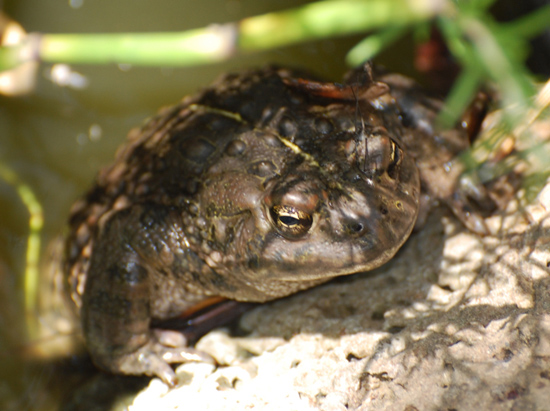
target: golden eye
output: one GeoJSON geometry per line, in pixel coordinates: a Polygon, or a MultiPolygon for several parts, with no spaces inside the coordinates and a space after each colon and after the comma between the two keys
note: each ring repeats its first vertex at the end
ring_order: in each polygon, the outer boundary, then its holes
{"type": "Polygon", "coordinates": [[[299,238],[307,233],[312,224],[312,216],[309,214],[292,206],[280,205],[275,205],[270,210],[271,217],[279,232],[284,236],[293,239],[299,238]]]}
{"type": "Polygon", "coordinates": [[[380,176],[386,172],[390,178],[395,179],[398,177],[400,167],[403,157],[403,152],[397,143],[387,135],[387,131],[378,129],[380,130],[375,131],[366,138],[366,156],[364,160],[364,164],[363,171],[371,176],[380,176]]]}
{"type": "Polygon", "coordinates": [[[392,178],[395,179],[399,170],[399,167],[402,161],[403,155],[401,148],[392,140],[390,140],[390,156],[389,160],[390,160],[387,170],[388,175],[392,178]]]}

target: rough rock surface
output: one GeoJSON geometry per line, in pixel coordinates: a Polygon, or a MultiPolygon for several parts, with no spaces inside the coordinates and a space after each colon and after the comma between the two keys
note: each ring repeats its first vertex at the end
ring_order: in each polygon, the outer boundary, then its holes
{"type": "Polygon", "coordinates": [[[178,368],[181,384],[171,391],[158,380],[152,380],[149,387],[137,396],[131,410],[213,409],[238,410],[248,409],[275,410],[350,410],[393,409],[397,410],[550,409],[550,238],[550,186],[546,186],[532,206],[489,219],[492,235],[482,238],[468,232],[442,209],[434,213],[423,230],[413,235],[405,246],[391,262],[373,272],[351,276],[251,311],[241,319],[241,327],[251,333],[245,337],[231,337],[223,330],[212,331],[198,342],[198,348],[210,353],[223,365],[218,368],[205,364],[185,364],[178,368]]]}

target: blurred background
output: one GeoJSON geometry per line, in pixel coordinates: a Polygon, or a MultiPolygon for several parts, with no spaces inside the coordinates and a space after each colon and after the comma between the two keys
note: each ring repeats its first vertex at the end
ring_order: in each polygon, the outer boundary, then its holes
{"type": "MultiPolygon", "coordinates": [[[[111,162],[116,148],[123,142],[129,129],[139,125],[161,107],[175,103],[185,95],[207,85],[225,71],[274,63],[304,68],[332,81],[339,81],[347,69],[344,60],[346,53],[365,35],[358,35],[308,43],[250,55],[241,55],[225,63],[188,68],[148,68],[123,65],[40,65],[35,92],[17,97],[0,96],[0,162],[9,166],[32,189],[43,208],[44,228],[41,237],[42,255],[48,259],[48,246],[63,230],[71,204],[88,187],[99,168],[111,162]]],[[[29,215],[13,187],[0,179],[0,364],[0,408],[5,410],[105,409],[112,397],[100,397],[107,392],[95,386],[80,394],[77,387],[86,384],[93,369],[83,356],[68,356],[53,361],[37,357],[27,340],[23,304],[22,277],[25,267],[29,215]]],[[[0,0],[0,9],[29,32],[56,33],[97,33],[179,31],[206,26],[212,23],[225,23],[260,14],[295,7],[309,2],[292,0],[158,0],[154,2],[146,0],[0,0]]],[[[414,69],[415,47],[411,36],[406,36],[381,54],[376,61],[395,71],[422,78],[414,69]]],[[[534,43],[529,62],[531,69],[544,79],[550,74],[550,35],[546,33],[534,43]]],[[[499,1],[493,8],[498,19],[509,20],[545,2],[499,1]]],[[[132,390],[144,383],[142,379],[109,380],[108,385],[118,391],[132,390]]],[[[51,292],[47,283],[41,285],[41,292],[51,292]]]]}

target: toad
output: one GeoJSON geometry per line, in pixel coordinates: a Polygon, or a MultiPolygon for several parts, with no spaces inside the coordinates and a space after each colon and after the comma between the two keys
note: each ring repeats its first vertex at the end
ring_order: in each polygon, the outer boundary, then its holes
{"type": "Polygon", "coordinates": [[[365,65],[350,72],[341,84],[318,81],[307,73],[274,67],[226,75],[206,89],[161,112],[130,134],[128,140],[119,150],[113,164],[100,171],[92,188],[72,209],[66,248],[65,273],[68,292],[81,320],[86,345],[96,366],[114,373],[155,375],[172,384],[176,379],[170,363],[202,358],[193,350],[166,342],[167,331],[153,329],[154,321],[170,319],[214,297],[253,302],[264,302],[283,297],[328,281],[337,276],[371,270],[390,260],[410,235],[426,204],[434,200],[447,204],[464,224],[474,231],[483,232],[483,221],[474,210],[485,196],[482,186],[469,191],[460,182],[461,169],[453,159],[470,144],[468,132],[461,126],[448,130],[436,130],[433,122],[443,103],[426,95],[412,80],[365,65]]]}

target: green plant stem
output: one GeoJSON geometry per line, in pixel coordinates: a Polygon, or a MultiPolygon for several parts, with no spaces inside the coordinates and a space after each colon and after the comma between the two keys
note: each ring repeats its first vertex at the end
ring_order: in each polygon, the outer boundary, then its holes
{"type": "Polygon", "coordinates": [[[43,213],[42,208],[36,197],[30,187],[21,181],[15,171],[0,162],[0,177],[15,188],[21,200],[29,212],[29,235],[27,239],[27,246],[24,282],[25,309],[27,316],[28,330],[31,335],[35,329],[32,322],[35,318],[32,314],[36,309],[39,275],[40,235],[43,225],[43,213]]]}
{"type": "MultiPolygon", "coordinates": [[[[496,25],[485,15],[483,19],[473,15],[464,15],[453,19],[443,16],[438,17],[439,26],[453,55],[459,60],[464,70],[479,74],[483,80],[490,80],[497,85],[501,92],[501,105],[507,107],[508,115],[503,120],[510,126],[519,121],[530,106],[530,97],[535,93],[529,75],[522,62],[506,48],[506,33],[496,25]]],[[[459,84],[452,87],[451,94],[455,100],[466,100],[466,94],[473,90],[461,89],[459,84]]],[[[524,39],[518,38],[517,42],[521,44],[524,39]]],[[[452,119],[446,114],[448,123],[452,119]]],[[[456,119],[460,112],[455,112],[456,119]]]]}
{"type": "Polygon", "coordinates": [[[0,53],[0,70],[8,70],[16,67],[28,59],[24,56],[23,57],[21,52],[22,48],[21,46],[15,46],[13,47],[0,47],[1,52],[0,53]]]}
{"type": "Polygon", "coordinates": [[[49,62],[84,63],[104,64],[109,63],[122,63],[138,65],[173,65],[184,66],[218,61],[228,58],[235,50],[236,27],[230,24],[221,26],[214,26],[178,33],[145,33],[109,34],[51,34],[43,35],[40,42],[40,49],[39,53],[41,60],[49,62]]]}
{"type": "Polygon", "coordinates": [[[314,3],[295,9],[248,18],[241,21],[239,44],[243,51],[261,50],[295,43],[310,40],[355,33],[383,27],[390,25],[404,25],[426,20],[432,17],[446,7],[449,3],[445,1],[433,2],[422,0],[372,0],[368,1],[354,0],[338,0],[336,1],[322,1],[314,3]]]}
{"type": "Polygon", "coordinates": [[[467,107],[470,103],[478,88],[481,80],[479,73],[473,70],[465,69],[459,76],[455,82],[453,87],[448,96],[444,108],[439,114],[437,122],[442,128],[448,128],[453,126],[457,119],[457,115],[464,112],[467,107]]]}
{"type": "Polygon", "coordinates": [[[530,38],[535,36],[546,30],[550,29],[550,5],[546,5],[525,16],[519,18],[511,22],[503,24],[502,29],[513,32],[515,36],[519,37],[530,38]]]}
{"type": "Polygon", "coordinates": [[[346,63],[351,67],[357,66],[372,58],[385,48],[402,36],[409,26],[398,26],[396,27],[390,27],[367,37],[351,49],[346,56],[346,63]]]}

